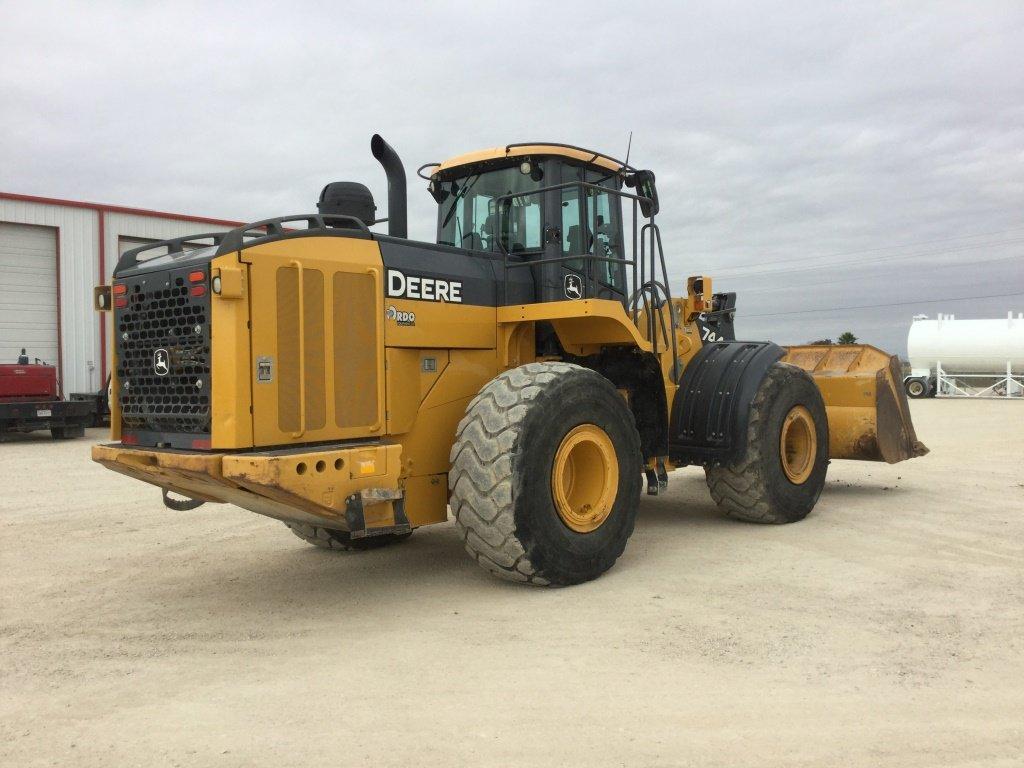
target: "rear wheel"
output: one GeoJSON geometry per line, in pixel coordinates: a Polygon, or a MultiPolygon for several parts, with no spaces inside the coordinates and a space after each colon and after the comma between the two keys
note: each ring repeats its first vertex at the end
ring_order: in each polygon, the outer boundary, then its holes
{"type": "Polygon", "coordinates": [[[341,551],[361,551],[380,548],[387,545],[403,541],[411,536],[411,531],[400,534],[389,534],[352,539],[349,532],[331,529],[300,523],[284,523],[294,534],[308,543],[320,548],[341,551]]]}
{"type": "Polygon", "coordinates": [[[906,393],[909,397],[915,399],[927,397],[929,388],[927,382],[923,379],[918,378],[908,379],[905,385],[905,389],[906,393]]]}
{"type": "Polygon", "coordinates": [[[801,520],[812,510],[823,488],[828,464],[828,433],[826,413],[822,397],[812,378],[804,371],[794,366],[777,362],[771,367],[751,405],[748,425],[746,450],[740,458],[725,466],[707,468],[705,477],[715,503],[732,517],[752,522],[780,524],[801,520]]]}
{"type": "Polygon", "coordinates": [[[592,370],[565,363],[533,363],[505,372],[491,381],[471,403],[458,429],[451,456],[450,504],[467,551],[485,570],[504,578],[541,585],[567,585],[592,580],[610,568],[621,554],[633,529],[640,496],[641,460],[639,438],[630,410],[611,382],[592,370]]]}

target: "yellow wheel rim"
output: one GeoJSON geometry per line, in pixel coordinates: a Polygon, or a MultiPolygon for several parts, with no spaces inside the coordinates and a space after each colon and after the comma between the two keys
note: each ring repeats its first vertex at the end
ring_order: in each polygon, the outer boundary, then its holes
{"type": "Polygon", "coordinates": [[[552,469],[552,494],[556,510],[566,526],[579,533],[589,533],[600,527],[609,516],[616,498],[619,475],[617,459],[612,441],[603,429],[592,424],[583,424],[572,429],[563,439],[556,453],[552,469]]]}
{"type": "Polygon", "coordinates": [[[813,418],[807,408],[798,404],[790,410],[783,423],[780,438],[780,456],[783,469],[788,479],[795,484],[802,484],[808,479],[814,467],[817,451],[817,436],[813,418]]]}

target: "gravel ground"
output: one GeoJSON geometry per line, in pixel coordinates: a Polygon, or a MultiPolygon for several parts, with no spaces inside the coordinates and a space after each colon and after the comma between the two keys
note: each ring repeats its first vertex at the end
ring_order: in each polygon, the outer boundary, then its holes
{"type": "Polygon", "coordinates": [[[667,495],[643,500],[635,534],[616,568],[594,583],[558,590],[527,588],[494,580],[464,556],[451,523],[423,530],[393,549],[353,554],[319,551],[298,540],[279,523],[226,505],[179,513],[163,510],[157,491],[90,463],[87,440],[55,443],[40,435],[0,443],[0,651],[0,765],[92,766],[546,765],[701,766],[1019,766],[1024,753],[1024,402],[919,401],[913,404],[916,426],[931,455],[897,466],[836,461],[816,512],[795,526],[766,527],[725,520],[712,505],[700,469],[674,472],[667,495]]]}

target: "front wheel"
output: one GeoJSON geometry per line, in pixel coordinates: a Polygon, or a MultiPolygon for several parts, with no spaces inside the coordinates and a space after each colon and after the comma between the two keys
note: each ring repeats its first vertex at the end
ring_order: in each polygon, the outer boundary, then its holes
{"type": "Polygon", "coordinates": [[[502,578],[540,585],[567,585],[592,580],[609,569],[621,554],[633,529],[639,503],[642,464],[639,438],[631,411],[610,381],[594,371],[564,362],[531,363],[498,375],[471,402],[459,426],[451,454],[450,505],[468,553],[485,569],[502,578]]]}
{"type": "Polygon", "coordinates": [[[752,522],[777,524],[795,522],[807,516],[813,508],[824,486],[828,462],[828,424],[823,399],[812,378],[803,369],[777,361],[769,370],[750,407],[746,447],[742,456],[728,465],[706,468],[706,480],[714,500],[729,516],[752,522]]]}

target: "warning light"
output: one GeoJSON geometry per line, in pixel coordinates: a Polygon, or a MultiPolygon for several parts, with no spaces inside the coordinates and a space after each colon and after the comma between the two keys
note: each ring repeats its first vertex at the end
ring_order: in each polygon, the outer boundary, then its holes
{"type": "Polygon", "coordinates": [[[113,287],[113,295],[118,296],[126,294],[128,289],[126,284],[115,284],[113,287]]]}
{"type": "Polygon", "coordinates": [[[188,276],[190,282],[202,282],[205,278],[205,273],[202,271],[193,271],[188,276]]]}
{"type": "Polygon", "coordinates": [[[127,297],[121,297],[115,298],[115,308],[126,308],[128,305],[128,301],[127,297]]]}
{"type": "Polygon", "coordinates": [[[190,292],[191,296],[196,297],[201,297],[205,295],[206,291],[206,287],[203,285],[196,285],[191,288],[190,292]]]}

